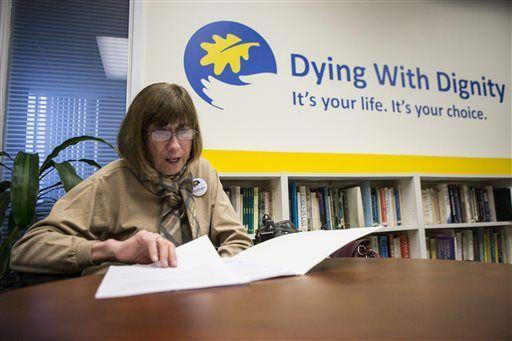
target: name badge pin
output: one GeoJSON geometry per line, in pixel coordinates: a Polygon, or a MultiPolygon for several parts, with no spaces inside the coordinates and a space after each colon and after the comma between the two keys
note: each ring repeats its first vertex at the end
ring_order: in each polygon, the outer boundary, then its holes
{"type": "Polygon", "coordinates": [[[205,180],[201,178],[195,178],[193,181],[193,195],[197,197],[202,196],[207,192],[207,184],[205,180]]]}

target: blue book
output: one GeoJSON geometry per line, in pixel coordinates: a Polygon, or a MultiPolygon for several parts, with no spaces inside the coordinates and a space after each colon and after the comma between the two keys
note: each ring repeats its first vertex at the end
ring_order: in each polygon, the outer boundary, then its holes
{"type": "Polygon", "coordinates": [[[436,258],[439,259],[446,259],[455,260],[455,238],[450,236],[436,236],[436,258]]]}
{"type": "Polygon", "coordinates": [[[497,261],[495,255],[496,249],[495,251],[496,245],[495,246],[494,233],[496,232],[491,229],[486,229],[486,233],[488,236],[490,243],[490,248],[491,260],[489,260],[493,263],[496,263],[497,261]]]}
{"type": "Polygon", "coordinates": [[[482,191],[483,206],[484,216],[484,221],[489,222],[491,221],[490,212],[489,202],[489,198],[487,193],[486,191],[482,191]]]}
{"type": "Polygon", "coordinates": [[[393,189],[393,192],[395,201],[396,211],[397,221],[397,225],[401,225],[401,211],[399,193],[398,189],[393,189]]]}
{"type": "Polygon", "coordinates": [[[484,233],[483,228],[478,228],[474,230],[474,234],[476,234],[476,238],[474,238],[475,244],[475,251],[476,255],[475,260],[482,262],[484,261],[484,239],[483,235],[484,233]]]}
{"type": "Polygon", "coordinates": [[[370,185],[369,181],[365,181],[361,183],[361,193],[362,197],[363,209],[365,225],[366,227],[370,227],[373,225],[372,208],[371,192],[370,185]]]}
{"type": "Polygon", "coordinates": [[[253,202],[254,202],[253,192],[253,188],[246,188],[247,198],[246,202],[247,208],[247,217],[248,233],[250,234],[255,233],[254,228],[253,214],[254,208],[253,202]]]}
{"type": "Polygon", "coordinates": [[[249,233],[249,227],[247,210],[248,202],[248,195],[247,188],[242,188],[243,208],[243,224],[246,228],[248,233],[249,233]]]}
{"type": "Polygon", "coordinates": [[[449,193],[450,203],[452,218],[452,222],[455,223],[460,223],[459,218],[456,199],[454,186],[453,185],[449,185],[448,188],[449,193]]]}
{"type": "Polygon", "coordinates": [[[345,217],[345,204],[342,191],[340,188],[336,188],[338,189],[335,189],[337,193],[338,203],[338,215],[342,229],[346,229],[348,222],[348,211],[345,217]]]}
{"type": "Polygon", "coordinates": [[[373,226],[377,226],[379,225],[380,217],[380,211],[378,203],[378,199],[377,194],[378,196],[377,189],[375,188],[371,188],[372,211],[373,221],[373,226]]]}
{"type": "Polygon", "coordinates": [[[387,240],[387,236],[385,235],[379,235],[378,238],[379,249],[381,257],[385,258],[389,258],[387,240]]]}
{"type": "Polygon", "coordinates": [[[297,186],[296,182],[290,182],[290,186],[289,191],[290,189],[291,205],[291,216],[292,222],[294,225],[297,229],[299,225],[298,220],[297,199],[297,186]]]}
{"type": "Polygon", "coordinates": [[[325,207],[326,223],[326,229],[328,230],[332,230],[331,214],[329,198],[328,192],[328,188],[327,186],[323,186],[321,189],[323,198],[323,202],[325,207]]]}

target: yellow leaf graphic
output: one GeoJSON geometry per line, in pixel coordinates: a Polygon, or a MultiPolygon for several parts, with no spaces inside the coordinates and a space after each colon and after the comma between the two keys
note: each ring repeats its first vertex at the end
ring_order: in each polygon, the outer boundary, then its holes
{"type": "Polygon", "coordinates": [[[249,48],[253,46],[259,46],[259,43],[255,42],[242,43],[240,38],[232,34],[227,34],[226,38],[223,38],[217,34],[212,36],[214,43],[209,43],[205,42],[200,44],[200,47],[208,53],[200,60],[200,65],[205,66],[210,64],[214,64],[214,71],[215,75],[220,75],[229,63],[234,74],[237,73],[241,70],[241,57],[245,60],[249,60],[249,48]]]}

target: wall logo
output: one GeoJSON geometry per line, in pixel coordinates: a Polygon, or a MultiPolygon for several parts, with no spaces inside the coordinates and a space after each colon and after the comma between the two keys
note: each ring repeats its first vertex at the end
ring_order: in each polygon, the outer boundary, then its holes
{"type": "Polygon", "coordinates": [[[186,47],[184,57],[185,72],[189,82],[196,93],[204,100],[211,105],[223,109],[217,105],[213,104],[214,98],[210,98],[205,92],[210,76],[221,82],[237,86],[241,86],[250,84],[241,80],[239,76],[246,76],[264,73],[277,73],[275,57],[269,45],[259,34],[249,27],[239,23],[230,21],[220,21],[205,25],[193,34],[186,47]]]}

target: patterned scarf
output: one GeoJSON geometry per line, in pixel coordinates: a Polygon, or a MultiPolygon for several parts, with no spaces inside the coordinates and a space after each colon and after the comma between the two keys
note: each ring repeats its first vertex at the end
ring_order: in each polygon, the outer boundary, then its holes
{"type": "Polygon", "coordinates": [[[158,221],[158,230],[161,235],[178,246],[198,237],[200,228],[195,217],[195,202],[192,194],[193,186],[193,178],[188,166],[185,166],[178,174],[168,177],[159,174],[158,179],[149,180],[146,176],[142,176],[135,171],[135,174],[139,181],[151,192],[158,196],[162,201],[158,221]]]}

